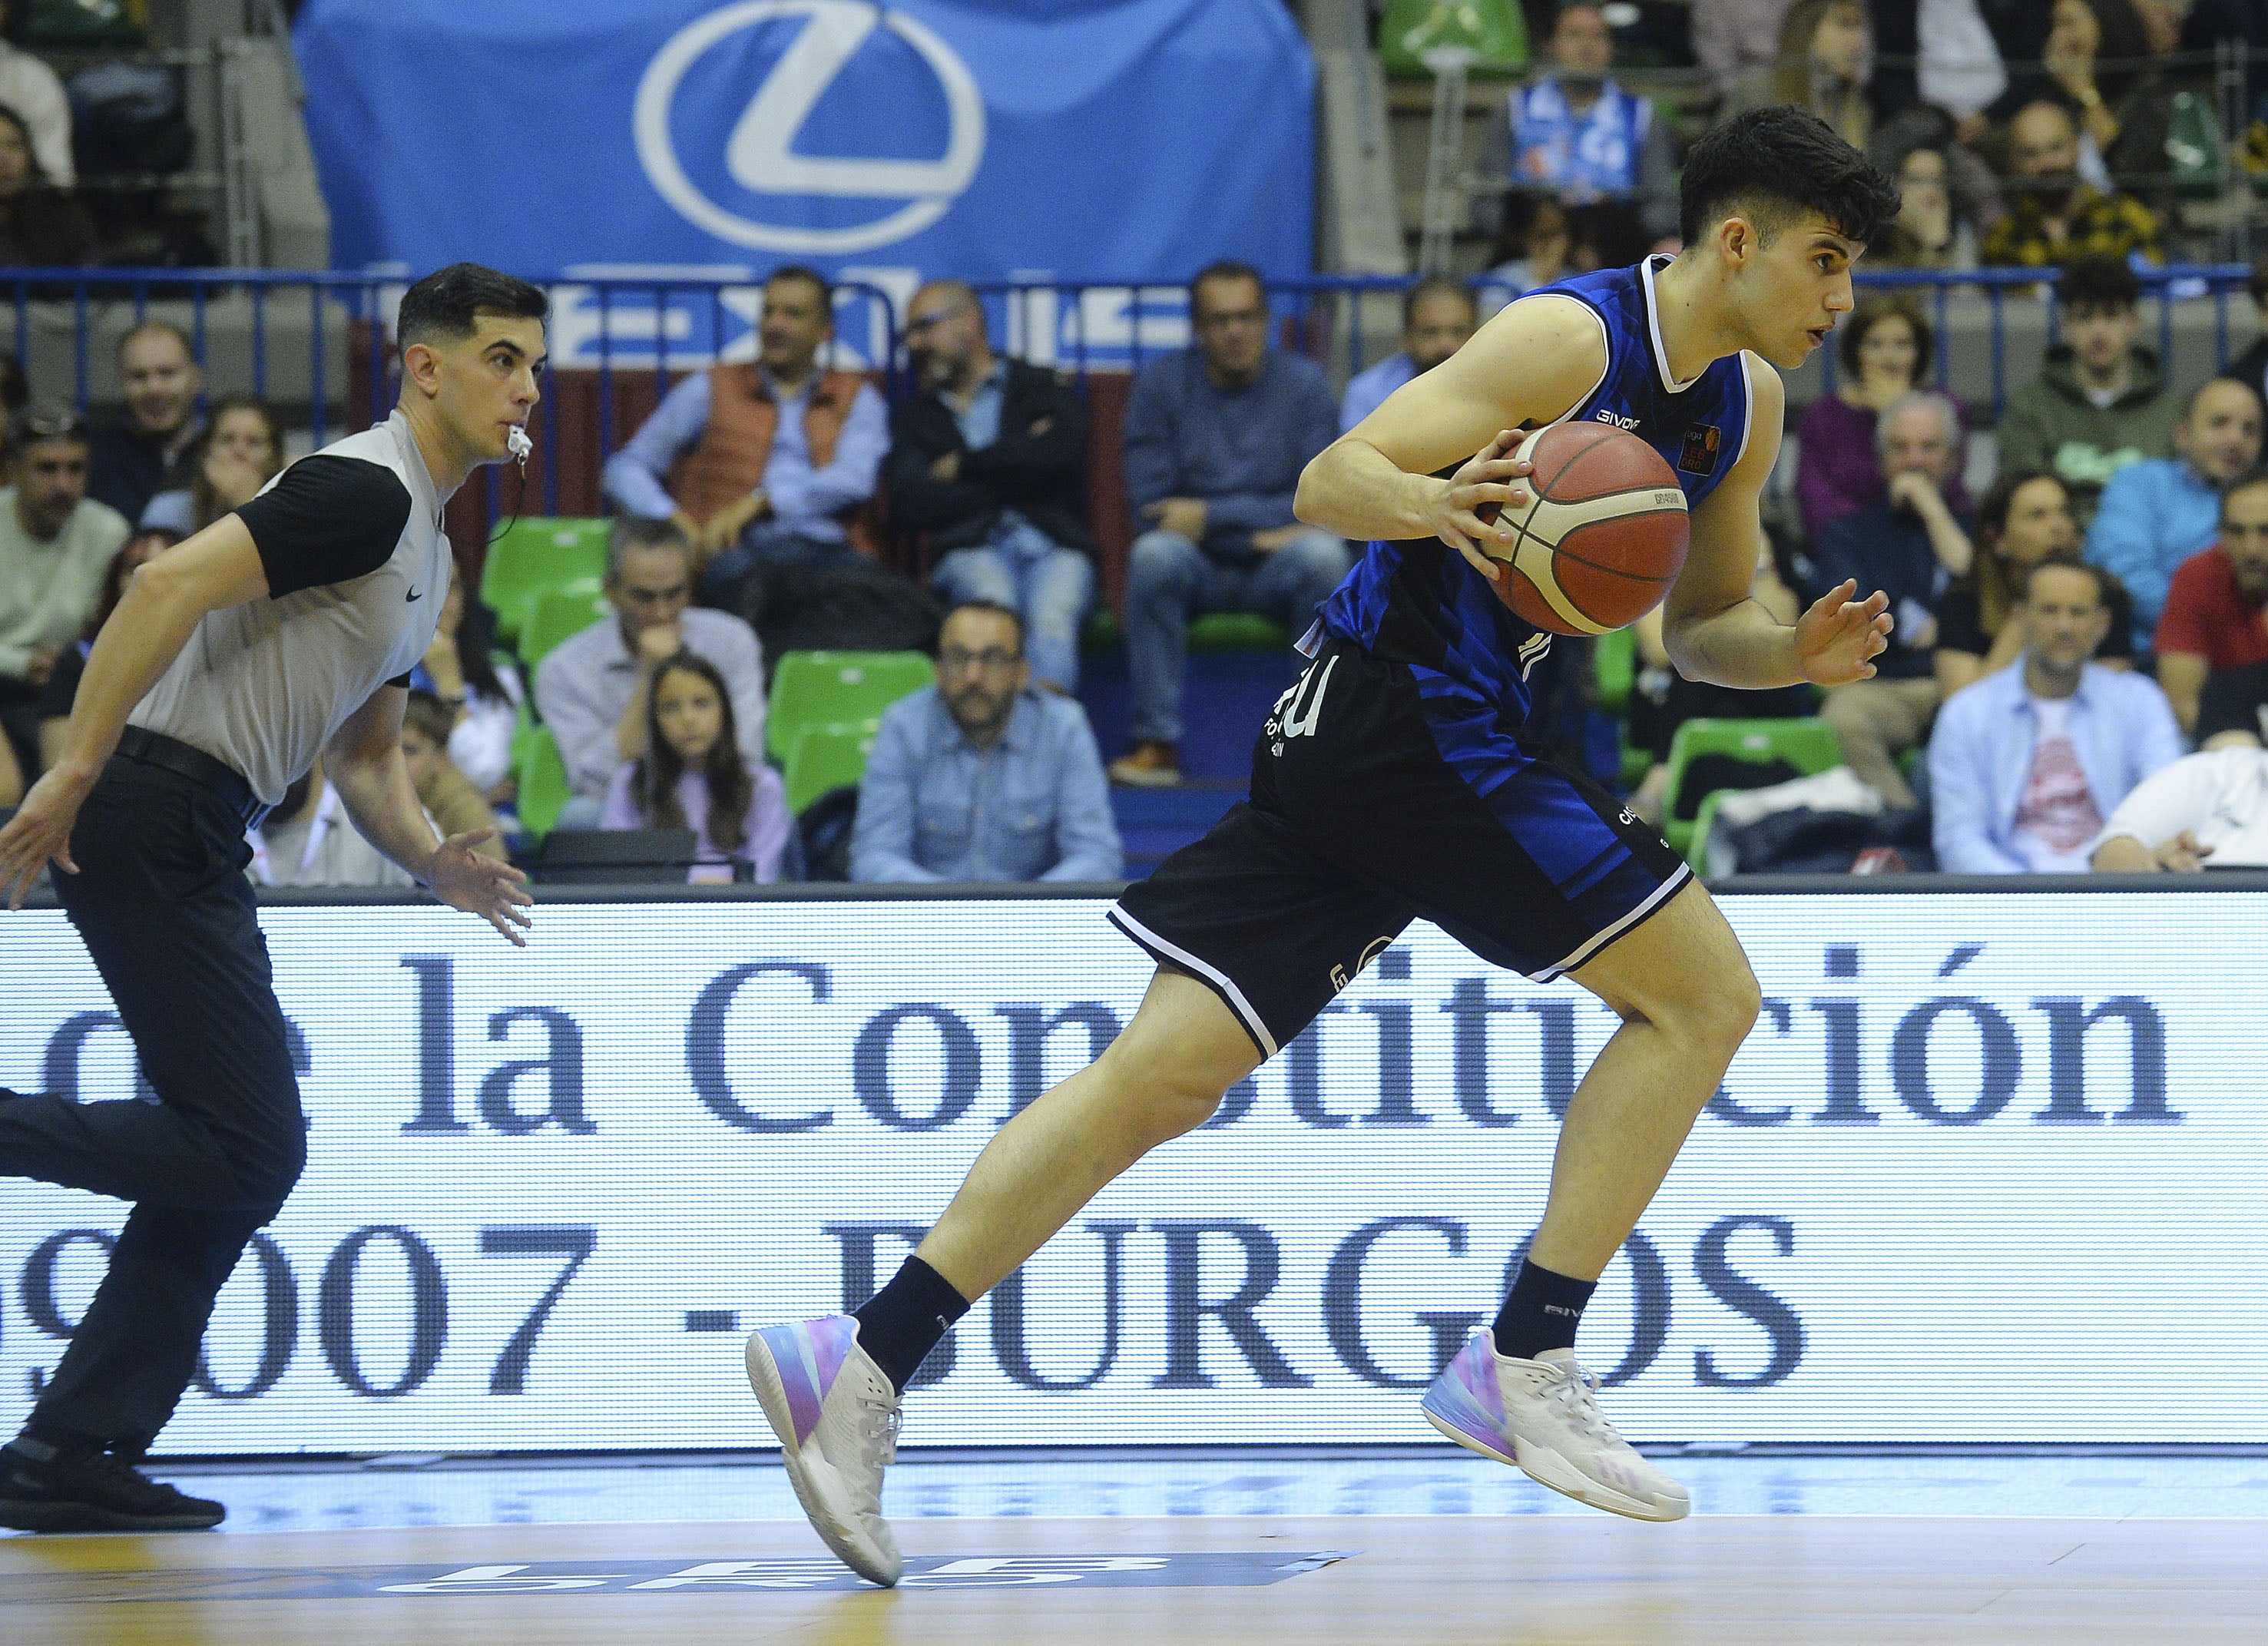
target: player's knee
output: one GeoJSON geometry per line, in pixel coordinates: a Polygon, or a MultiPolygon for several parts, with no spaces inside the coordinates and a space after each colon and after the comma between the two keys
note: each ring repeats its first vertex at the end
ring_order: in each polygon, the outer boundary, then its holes
{"type": "Polygon", "coordinates": [[[1709,981],[1694,991],[1681,1013],[1683,1029],[1695,1044],[1711,1046],[1728,1062],[1750,1032],[1762,1009],[1761,988],[1745,956],[1736,949],[1704,971],[1709,981]]]}
{"type": "Polygon", "coordinates": [[[1146,1057],[1127,1051],[1124,1037],[1104,1054],[1103,1063],[1116,1087],[1122,1111],[1148,1148],[1169,1140],[1203,1125],[1215,1112],[1233,1079],[1214,1071],[1157,1055],[1146,1057]]]}

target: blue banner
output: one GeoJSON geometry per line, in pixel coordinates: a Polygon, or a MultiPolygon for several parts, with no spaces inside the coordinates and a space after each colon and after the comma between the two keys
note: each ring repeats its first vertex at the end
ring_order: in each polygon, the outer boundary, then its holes
{"type": "Polygon", "coordinates": [[[468,258],[536,277],[753,275],[795,261],[902,294],[920,277],[1179,282],[1215,257],[1241,257],[1274,277],[1310,271],[1314,181],[1313,61],[1282,0],[309,0],[296,29],[310,131],[332,219],[335,263],[413,273],[468,258]]]}

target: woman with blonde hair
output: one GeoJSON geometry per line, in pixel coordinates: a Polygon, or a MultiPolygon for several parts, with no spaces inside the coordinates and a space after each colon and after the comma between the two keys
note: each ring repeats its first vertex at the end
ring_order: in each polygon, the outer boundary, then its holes
{"type": "Polygon", "coordinates": [[[1727,99],[1720,118],[1765,107],[1789,105],[1815,113],[1852,145],[1864,149],[1873,123],[1867,91],[1873,72],[1871,30],[1866,8],[1859,0],[1795,0],[1783,20],[1775,62],[1745,75],[1727,99]]]}

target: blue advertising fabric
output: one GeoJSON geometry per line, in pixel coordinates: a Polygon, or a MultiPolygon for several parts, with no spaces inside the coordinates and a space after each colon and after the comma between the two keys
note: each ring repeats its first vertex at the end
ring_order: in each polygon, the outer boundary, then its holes
{"type": "Polygon", "coordinates": [[[1312,269],[1314,63],[1288,10],[1275,0],[309,0],[294,31],[310,133],[333,223],[335,264],[426,269],[469,258],[540,278],[596,266],[682,271],[808,262],[830,273],[912,270],[983,280],[1022,274],[1179,282],[1215,257],[1239,257],[1277,277],[1312,269]]]}

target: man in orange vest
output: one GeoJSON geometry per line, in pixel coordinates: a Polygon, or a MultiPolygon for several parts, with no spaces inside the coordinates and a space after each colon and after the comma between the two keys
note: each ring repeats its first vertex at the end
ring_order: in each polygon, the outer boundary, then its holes
{"type": "Polygon", "coordinates": [[[821,367],[820,353],[834,336],[832,288],[824,277],[809,268],[786,265],[765,282],[755,363],[721,364],[679,380],[642,428],[605,466],[605,490],[629,514],[674,520],[696,548],[703,596],[715,603],[760,562],[821,565],[865,550],[854,518],[873,497],[888,441],[887,409],[861,373],[821,367]]]}

